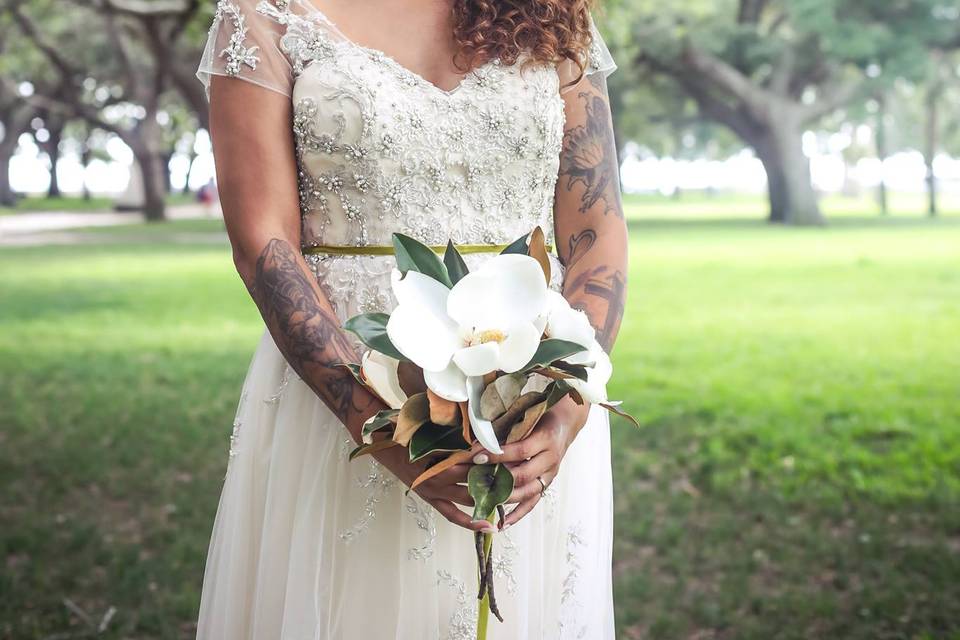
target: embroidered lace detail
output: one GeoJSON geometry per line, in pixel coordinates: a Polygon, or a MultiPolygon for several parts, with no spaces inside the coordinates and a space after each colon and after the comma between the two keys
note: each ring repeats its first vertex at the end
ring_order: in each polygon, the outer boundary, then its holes
{"type": "Polygon", "coordinates": [[[472,598],[468,595],[466,586],[463,581],[455,577],[448,571],[444,569],[437,569],[438,584],[444,584],[454,589],[457,607],[451,615],[444,640],[474,640],[477,618],[475,602],[475,594],[471,594],[472,598]]]}
{"type": "Polygon", "coordinates": [[[495,541],[493,557],[492,561],[495,578],[503,578],[506,582],[507,592],[511,594],[516,594],[518,587],[518,581],[514,571],[514,567],[518,554],[518,548],[513,538],[511,533],[503,533],[495,537],[495,541]]]}
{"type": "Polygon", "coordinates": [[[561,596],[561,618],[559,622],[559,638],[586,638],[587,627],[579,623],[579,616],[582,606],[577,599],[581,570],[579,551],[585,544],[582,535],[580,522],[569,526],[567,530],[566,555],[568,570],[563,582],[561,596]]]}
{"type": "Polygon", "coordinates": [[[381,464],[371,459],[368,475],[358,480],[358,485],[362,488],[368,490],[361,517],[353,526],[339,533],[340,539],[347,543],[353,542],[367,530],[376,517],[376,506],[389,491],[396,481],[394,476],[388,472],[383,472],[381,464]]]}
{"type": "Polygon", "coordinates": [[[219,0],[215,15],[214,25],[226,18],[232,22],[233,28],[228,46],[218,54],[227,61],[224,71],[227,75],[236,76],[240,74],[244,64],[254,71],[259,63],[258,46],[246,47],[246,40],[248,31],[245,18],[238,5],[227,0],[219,0]]]}
{"type": "Polygon", "coordinates": [[[228,458],[232,459],[237,456],[238,450],[239,435],[242,424],[241,415],[247,397],[247,393],[245,390],[241,395],[234,421],[232,425],[232,429],[229,441],[229,449],[228,458]]]}
{"type": "Polygon", "coordinates": [[[263,400],[267,404],[278,404],[287,388],[294,373],[292,368],[289,364],[286,365],[278,387],[273,394],[263,400]]]}
{"type": "Polygon", "coordinates": [[[298,15],[263,1],[257,9],[286,27],[279,45],[290,60],[295,78],[293,101],[304,245],[347,245],[390,244],[390,235],[397,230],[432,245],[447,242],[498,244],[510,242],[539,224],[552,237],[552,209],[563,131],[563,106],[556,69],[551,66],[502,65],[496,59],[470,72],[456,89],[445,92],[381,52],[358,45],[344,38],[321,14],[298,15]]]}
{"type": "Polygon", "coordinates": [[[418,560],[426,560],[432,557],[434,553],[434,543],[437,536],[437,532],[434,509],[428,505],[423,504],[421,500],[409,494],[406,498],[406,510],[415,517],[418,528],[426,534],[426,540],[424,544],[418,547],[413,547],[408,550],[408,558],[418,560]]]}

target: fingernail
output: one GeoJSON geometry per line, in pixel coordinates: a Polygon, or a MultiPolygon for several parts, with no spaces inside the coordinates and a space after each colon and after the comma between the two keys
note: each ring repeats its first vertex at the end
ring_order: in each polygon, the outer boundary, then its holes
{"type": "Polygon", "coordinates": [[[511,523],[507,523],[502,526],[501,531],[505,531],[510,527],[513,525],[511,523]]]}
{"type": "Polygon", "coordinates": [[[489,456],[485,453],[477,453],[473,458],[473,462],[476,464],[486,464],[489,460],[489,456]]]}
{"type": "Polygon", "coordinates": [[[471,520],[471,524],[481,524],[480,530],[485,532],[492,533],[496,532],[496,528],[488,521],[484,520],[471,520]]]}

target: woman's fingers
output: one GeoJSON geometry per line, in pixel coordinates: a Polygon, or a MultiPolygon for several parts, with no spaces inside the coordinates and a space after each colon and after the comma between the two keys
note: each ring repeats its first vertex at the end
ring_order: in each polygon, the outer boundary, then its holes
{"type": "Polygon", "coordinates": [[[447,485],[436,484],[431,482],[424,483],[425,492],[430,498],[441,499],[449,501],[466,506],[473,506],[474,502],[468,491],[467,487],[455,484],[447,485]]]}
{"type": "Polygon", "coordinates": [[[501,530],[505,530],[507,527],[511,526],[532,511],[541,498],[540,492],[538,490],[534,495],[522,501],[511,511],[505,516],[501,530]]]}
{"type": "Polygon", "coordinates": [[[546,478],[548,474],[554,475],[550,472],[555,472],[556,458],[550,451],[545,451],[538,454],[529,460],[509,468],[514,478],[514,490],[506,502],[513,503],[519,502],[531,496],[533,491],[539,492],[543,488],[537,477],[546,478]]]}
{"type": "Polygon", "coordinates": [[[439,485],[449,485],[467,482],[467,475],[470,469],[474,465],[470,464],[457,464],[438,474],[428,482],[435,482],[439,485]]]}
{"type": "Polygon", "coordinates": [[[489,522],[481,520],[479,521],[473,521],[470,516],[459,509],[454,503],[443,499],[430,498],[426,500],[450,522],[469,530],[474,531],[479,531],[496,532],[495,527],[489,522]]]}
{"type": "Polygon", "coordinates": [[[479,464],[488,463],[513,462],[521,462],[535,456],[549,447],[550,440],[547,434],[541,431],[534,430],[529,436],[518,442],[502,446],[503,454],[495,454],[485,451],[474,457],[474,462],[479,464]],[[479,456],[484,456],[486,462],[482,462],[479,456]]]}

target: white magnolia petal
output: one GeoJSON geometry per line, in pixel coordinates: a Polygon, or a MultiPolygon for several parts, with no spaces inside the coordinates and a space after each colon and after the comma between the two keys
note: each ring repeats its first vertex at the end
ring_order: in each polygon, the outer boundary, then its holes
{"type": "Polygon", "coordinates": [[[590,358],[594,360],[594,366],[587,369],[587,381],[576,379],[568,379],[567,382],[577,390],[586,402],[595,404],[607,402],[607,391],[606,387],[612,374],[612,364],[608,356],[599,345],[595,344],[590,351],[590,358]]]}
{"type": "Polygon", "coordinates": [[[447,300],[451,290],[444,285],[431,277],[415,271],[410,271],[404,276],[396,268],[391,273],[391,286],[398,305],[411,306],[420,309],[422,313],[428,313],[435,316],[446,317],[447,300]]]}
{"type": "Polygon", "coordinates": [[[562,339],[586,346],[592,344],[595,340],[595,331],[586,314],[581,310],[572,308],[567,300],[560,294],[551,290],[548,293],[549,314],[546,331],[550,338],[562,339]]]}
{"type": "Polygon", "coordinates": [[[362,375],[367,384],[377,393],[391,409],[399,409],[407,399],[407,395],[400,386],[397,369],[400,362],[396,359],[376,351],[368,351],[362,356],[361,367],[362,375]]]}
{"type": "Polygon", "coordinates": [[[428,313],[424,313],[422,309],[411,305],[402,305],[394,309],[387,324],[387,334],[394,346],[405,356],[425,370],[442,371],[447,367],[453,354],[461,344],[455,326],[446,318],[441,318],[428,313]]]}
{"type": "Polygon", "coordinates": [[[499,368],[507,373],[513,373],[524,367],[533,357],[540,343],[540,333],[532,322],[528,322],[514,327],[508,330],[505,340],[499,346],[499,368]]]}
{"type": "Polygon", "coordinates": [[[478,441],[490,452],[498,455],[504,453],[498,441],[491,421],[485,420],[479,416],[480,397],[484,388],[482,377],[467,377],[467,386],[469,395],[468,408],[468,414],[473,432],[478,441]]]}
{"type": "Polygon", "coordinates": [[[462,328],[483,330],[508,327],[527,322],[532,322],[545,313],[547,302],[547,288],[539,262],[529,256],[509,255],[492,257],[476,271],[469,274],[460,280],[451,291],[447,301],[447,312],[462,328]]]}
{"type": "Polygon", "coordinates": [[[482,376],[498,369],[500,361],[500,344],[496,342],[489,342],[458,349],[453,355],[453,360],[466,376],[482,376]]]}
{"type": "Polygon", "coordinates": [[[428,388],[442,398],[455,402],[462,402],[468,400],[466,377],[458,367],[452,361],[447,368],[441,371],[424,371],[424,380],[428,388]]]}

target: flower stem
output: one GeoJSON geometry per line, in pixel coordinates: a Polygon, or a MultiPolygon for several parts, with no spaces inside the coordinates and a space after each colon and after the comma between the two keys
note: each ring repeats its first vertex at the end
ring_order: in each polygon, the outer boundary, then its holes
{"type": "MultiPolygon", "coordinates": [[[[489,590],[487,589],[479,603],[478,608],[477,631],[476,640],[486,640],[490,609],[490,601],[489,590]]],[[[489,533],[483,533],[483,547],[484,559],[488,558],[491,553],[493,534],[489,533]]],[[[488,519],[493,524],[495,514],[491,514],[488,519]]],[[[486,567],[480,566],[480,573],[486,572],[486,567]]],[[[492,580],[493,575],[487,575],[487,581],[492,580]]]]}

